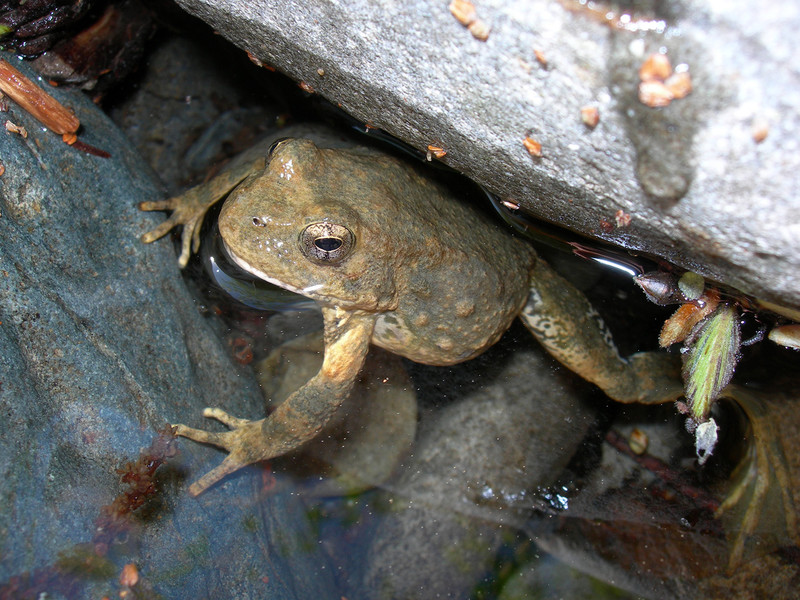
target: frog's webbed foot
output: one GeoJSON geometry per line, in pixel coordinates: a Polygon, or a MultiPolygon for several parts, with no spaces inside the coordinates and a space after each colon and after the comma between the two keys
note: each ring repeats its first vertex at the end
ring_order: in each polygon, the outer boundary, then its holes
{"type": "Polygon", "coordinates": [[[743,412],[748,430],[745,453],[732,475],[727,495],[717,511],[717,516],[722,518],[731,536],[732,544],[728,567],[729,571],[736,569],[756,543],[763,552],[780,546],[800,544],[797,528],[797,519],[792,494],[792,484],[778,431],[774,424],[768,403],[752,392],[737,386],[729,386],[722,395],[736,404],[743,412]]]}
{"type": "Polygon", "coordinates": [[[173,212],[168,219],[140,237],[144,243],[150,243],[162,237],[178,225],[183,225],[179,263],[181,267],[185,267],[192,253],[196,253],[200,245],[200,232],[204,217],[209,208],[224,197],[251,173],[264,166],[263,156],[248,162],[238,162],[209,181],[194,187],[180,195],[161,201],[142,202],[137,207],[144,211],[156,211],[169,210],[173,212]]]}
{"type": "Polygon", "coordinates": [[[228,451],[228,455],[219,466],[206,474],[190,486],[189,491],[191,495],[196,496],[219,481],[227,475],[243,467],[281,454],[274,449],[281,446],[280,440],[268,440],[264,438],[263,431],[265,420],[251,421],[234,417],[219,408],[206,408],[203,412],[203,416],[216,419],[232,429],[224,432],[211,432],[193,428],[180,424],[175,425],[177,435],[202,443],[213,445],[228,451]]]}
{"type": "Polygon", "coordinates": [[[194,188],[184,194],[161,201],[142,202],[137,206],[142,211],[152,211],[169,210],[173,211],[166,221],[141,236],[142,243],[150,243],[161,238],[178,225],[183,225],[179,263],[181,267],[185,267],[188,262],[190,255],[199,249],[200,241],[200,232],[204,217],[209,208],[215,203],[217,199],[203,199],[202,190],[194,188]]]}
{"type": "Polygon", "coordinates": [[[375,321],[375,316],[355,311],[341,314],[333,309],[323,309],[325,324],[325,353],[322,366],[315,376],[278,406],[266,419],[251,421],[234,417],[218,408],[204,409],[204,416],[216,419],[229,427],[230,431],[210,432],[177,424],[176,434],[203,443],[214,445],[230,452],[223,463],[202,477],[188,488],[195,497],[227,475],[245,466],[285,454],[299,447],[316,436],[331,418],[348,395],[364,362],[375,321]]]}

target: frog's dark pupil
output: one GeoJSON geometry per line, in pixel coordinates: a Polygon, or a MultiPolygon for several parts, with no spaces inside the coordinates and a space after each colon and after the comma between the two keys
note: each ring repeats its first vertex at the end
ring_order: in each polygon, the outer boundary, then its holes
{"type": "Polygon", "coordinates": [[[326,252],[332,252],[336,250],[342,246],[343,242],[340,238],[334,237],[319,237],[314,240],[314,244],[317,248],[326,252]]]}

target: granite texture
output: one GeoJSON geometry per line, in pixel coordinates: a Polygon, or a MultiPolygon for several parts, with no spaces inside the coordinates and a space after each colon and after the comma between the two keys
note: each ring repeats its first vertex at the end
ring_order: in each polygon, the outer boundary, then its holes
{"type": "Polygon", "coordinates": [[[485,0],[476,3],[477,16],[491,27],[487,41],[479,41],[451,15],[446,1],[290,0],[283,2],[228,0],[176,0],[252,56],[302,82],[371,127],[380,128],[424,151],[428,145],[442,146],[448,153],[441,160],[503,198],[552,223],[635,251],[650,253],[756,296],[797,308],[800,304],[800,203],[795,192],[800,174],[796,135],[800,97],[797,44],[791,43],[800,20],[800,7],[787,2],[763,6],[745,2],[684,1],[647,5],[629,22],[606,19],[602,5],[593,11],[571,0],[485,0]],[[674,65],[687,64],[694,84],[690,95],[663,108],[648,108],[637,100],[638,70],[647,55],[665,50],[674,65]],[[592,130],[581,122],[580,110],[589,104],[599,108],[600,123],[592,130]],[[531,157],[521,142],[528,135],[542,144],[542,158],[531,157]],[[631,216],[629,226],[616,226],[617,210],[631,216]],[[759,144],[753,132],[765,125],[768,136],[759,144]]]}

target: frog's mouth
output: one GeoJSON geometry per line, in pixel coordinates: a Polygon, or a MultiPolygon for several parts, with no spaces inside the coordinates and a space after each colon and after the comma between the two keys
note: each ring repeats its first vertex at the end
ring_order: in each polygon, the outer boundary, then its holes
{"type": "Polygon", "coordinates": [[[254,267],[235,253],[222,238],[222,245],[229,259],[242,270],[260,279],[278,287],[303,296],[315,298],[317,292],[323,288],[325,284],[319,284],[308,286],[304,288],[299,288],[281,281],[273,277],[254,267]]]}

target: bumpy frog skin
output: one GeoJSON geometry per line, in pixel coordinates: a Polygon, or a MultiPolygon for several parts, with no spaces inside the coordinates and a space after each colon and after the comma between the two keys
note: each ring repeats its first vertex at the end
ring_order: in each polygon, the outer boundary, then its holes
{"type": "Polygon", "coordinates": [[[265,419],[253,422],[232,417],[220,409],[205,409],[204,415],[221,421],[232,430],[214,433],[177,425],[178,435],[226,449],[229,453],[222,464],[191,485],[190,492],[196,496],[228,474],[249,464],[281,455],[314,438],[348,395],[371,343],[418,362],[443,366],[470,359],[493,345],[518,315],[555,358],[620,402],[665,402],[682,395],[677,362],[667,354],[643,353],[621,360],[598,316],[583,296],[547,266],[528,244],[480,216],[416,168],[387,155],[369,149],[321,149],[309,140],[293,139],[274,144],[268,157],[244,163],[175,199],[142,205],[145,210],[173,209],[172,218],[142,238],[146,241],[157,239],[177,224],[185,224],[182,264],[188,260],[190,239],[197,247],[197,231],[207,208],[231,191],[219,217],[219,229],[227,250],[239,266],[263,279],[316,300],[323,310],[325,350],[322,369],[265,419]]]}

